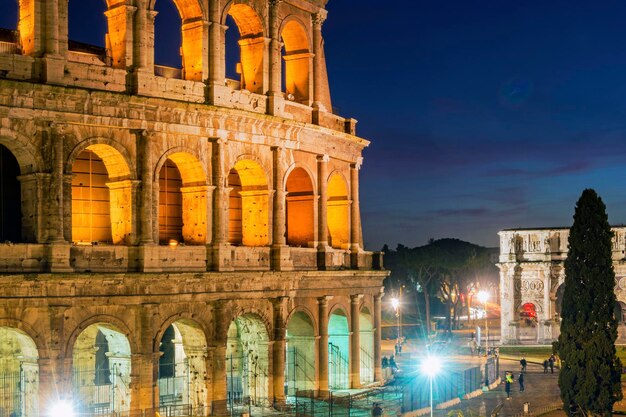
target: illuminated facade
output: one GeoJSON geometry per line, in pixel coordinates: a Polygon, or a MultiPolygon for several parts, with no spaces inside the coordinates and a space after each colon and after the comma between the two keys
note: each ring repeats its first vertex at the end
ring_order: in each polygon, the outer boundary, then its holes
{"type": "Polygon", "coordinates": [[[282,404],[286,396],[307,390],[323,397],[329,390],[364,386],[381,380],[380,319],[383,271],[381,254],[364,251],[358,198],[361,152],[369,143],[355,135],[355,121],[332,113],[321,28],[326,17],[325,0],[173,0],[181,19],[181,69],[155,64],[154,0],[107,0],[104,14],[108,27],[104,49],[68,41],[68,1],[21,0],[14,5],[18,18],[15,27],[0,31],[0,305],[0,415],[39,416],[61,398],[71,401],[75,409],[88,415],[122,414],[219,415],[245,400],[257,405],[282,404]],[[226,78],[227,19],[238,27],[239,80],[226,78]]]}
{"type": "MultiPolygon", "coordinates": [[[[500,254],[498,266],[500,270],[501,340],[503,344],[514,344],[523,343],[532,344],[543,343],[548,344],[557,339],[560,333],[560,318],[565,276],[564,263],[567,256],[569,228],[552,228],[550,229],[512,229],[499,232],[500,240],[500,254]]],[[[615,314],[618,319],[618,343],[626,343],[626,262],[626,227],[613,227],[613,264],[616,276],[616,294],[618,303],[615,307],[615,314]]]]}

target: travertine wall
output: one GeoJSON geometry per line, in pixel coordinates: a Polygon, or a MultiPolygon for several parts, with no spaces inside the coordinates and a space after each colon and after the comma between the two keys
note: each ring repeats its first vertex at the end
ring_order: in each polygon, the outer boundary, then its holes
{"type": "MultiPolygon", "coordinates": [[[[226,359],[228,330],[234,320],[252,317],[267,330],[267,342],[261,351],[268,368],[267,401],[283,402],[286,331],[290,318],[299,311],[313,322],[315,388],[320,394],[329,388],[328,323],[334,312],[347,318],[349,325],[349,386],[361,386],[361,326],[367,327],[363,339],[369,352],[373,333],[374,380],[380,381],[380,306],[383,271],[381,255],[364,250],[360,224],[359,175],[366,140],[355,136],[356,121],[332,114],[321,31],[326,15],[323,0],[176,0],[183,21],[182,70],[166,68],[154,64],[154,1],[108,0],[108,43],[102,54],[71,50],[67,37],[67,1],[21,0],[17,42],[0,39],[0,144],[9,150],[20,166],[22,241],[0,243],[0,334],[6,332],[28,352],[28,362],[9,354],[7,360],[39,375],[28,389],[35,391],[40,413],[60,397],[71,397],[77,357],[72,355],[77,339],[91,325],[114,329],[128,340],[131,352],[108,359],[130,375],[130,404],[118,396],[117,410],[151,413],[160,406],[157,379],[162,334],[174,321],[196,328],[192,345],[194,369],[207,369],[201,381],[194,380],[195,404],[204,406],[202,414],[223,414],[226,403],[226,359]],[[76,162],[87,150],[101,160],[109,196],[110,242],[77,238],[72,228],[76,162]],[[159,245],[160,172],[166,163],[180,171],[182,215],[181,243],[159,245]],[[224,73],[224,22],[230,13],[242,33],[242,80],[226,80],[224,73]],[[233,185],[228,180],[233,169],[241,179],[242,244],[229,244],[229,207],[233,185]],[[286,60],[286,91],[281,91],[281,59],[286,60]],[[339,178],[342,185],[329,187],[332,178],[339,178]],[[289,223],[293,238],[286,239],[289,223]],[[287,55],[280,56],[283,41],[287,55]]],[[[86,345],[86,357],[92,358],[96,348],[86,345]]]]}
{"type": "MultiPolygon", "coordinates": [[[[531,343],[550,343],[558,338],[560,327],[559,313],[564,281],[564,261],[567,255],[569,228],[556,228],[554,229],[534,229],[506,230],[499,232],[500,240],[500,256],[498,266],[500,270],[501,340],[502,344],[531,343]],[[536,323],[521,315],[524,304],[532,304],[536,312],[536,323]]],[[[619,341],[626,340],[626,325],[620,312],[626,305],[626,227],[613,227],[613,263],[616,275],[616,294],[620,307],[616,307],[620,323],[619,330],[619,341]]]]}

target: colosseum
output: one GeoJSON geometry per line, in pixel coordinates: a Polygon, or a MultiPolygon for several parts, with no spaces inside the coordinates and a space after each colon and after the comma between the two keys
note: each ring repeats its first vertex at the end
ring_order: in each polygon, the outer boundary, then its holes
{"type": "Polygon", "coordinates": [[[3,0],[2,12],[15,13],[15,25],[0,31],[0,416],[27,417],[45,415],[60,401],[79,415],[227,415],[242,401],[257,405],[280,405],[300,390],[322,397],[330,391],[367,386],[381,381],[380,329],[383,270],[381,254],[364,250],[360,219],[359,178],[363,150],[369,142],[355,135],[356,121],[333,113],[321,33],[327,0],[173,0],[180,22],[180,65],[172,68],[155,62],[155,0],[106,0],[98,13],[107,26],[102,48],[69,39],[74,0],[3,0]],[[236,77],[228,76],[228,53],[238,56],[236,77]],[[236,35],[235,51],[230,51],[226,37],[236,35]]]}

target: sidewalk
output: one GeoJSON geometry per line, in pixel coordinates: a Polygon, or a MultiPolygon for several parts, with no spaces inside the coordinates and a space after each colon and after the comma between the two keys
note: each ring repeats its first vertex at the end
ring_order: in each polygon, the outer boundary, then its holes
{"type": "MultiPolygon", "coordinates": [[[[442,417],[447,415],[452,410],[462,410],[465,416],[473,415],[488,416],[499,404],[503,404],[499,416],[513,416],[524,412],[523,406],[525,402],[529,402],[531,413],[549,407],[562,405],[558,385],[558,369],[552,374],[543,374],[543,367],[535,364],[529,364],[527,373],[525,375],[525,392],[519,392],[519,385],[517,381],[520,366],[518,361],[500,359],[500,365],[501,377],[507,369],[513,371],[515,378],[515,382],[512,387],[512,400],[506,400],[506,394],[503,383],[497,388],[473,399],[465,400],[457,405],[445,410],[435,410],[434,415],[442,417]]],[[[556,416],[560,414],[550,414],[556,416]]]]}

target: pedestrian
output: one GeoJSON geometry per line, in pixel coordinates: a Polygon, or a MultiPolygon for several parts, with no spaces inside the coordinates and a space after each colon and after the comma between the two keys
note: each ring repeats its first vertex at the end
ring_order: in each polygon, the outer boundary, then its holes
{"type": "Polygon", "coordinates": [[[379,403],[374,403],[372,409],[371,413],[372,417],[382,417],[383,414],[383,410],[379,403]]]}
{"type": "Polygon", "coordinates": [[[525,390],[524,383],[524,373],[520,373],[519,378],[518,376],[518,381],[520,388],[520,392],[523,392],[525,390]]]}
{"type": "Polygon", "coordinates": [[[397,371],[398,368],[393,355],[389,358],[389,367],[391,367],[393,372],[397,371]]]}
{"type": "Polygon", "coordinates": [[[554,368],[555,358],[553,354],[549,359],[548,362],[550,369],[551,373],[553,374],[554,372],[554,368]]]}
{"type": "Polygon", "coordinates": [[[510,395],[511,389],[511,385],[514,381],[514,380],[512,372],[508,371],[507,371],[505,375],[505,389],[507,396],[507,400],[511,399],[510,395]]]}
{"type": "Polygon", "coordinates": [[[395,355],[398,355],[398,349],[399,351],[398,344],[397,342],[394,347],[395,351],[395,355]]]}
{"type": "Polygon", "coordinates": [[[548,373],[548,369],[549,363],[548,359],[545,359],[543,363],[543,365],[544,373],[548,373]]]}
{"type": "Polygon", "coordinates": [[[526,371],[527,366],[527,362],[524,356],[520,361],[521,369],[521,373],[527,372],[526,371]]]}
{"type": "Polygon", "coordinates": [[[385,355],[382,359],[382,368],[387,368],[389,366],[388,359],[385,355]]]}

